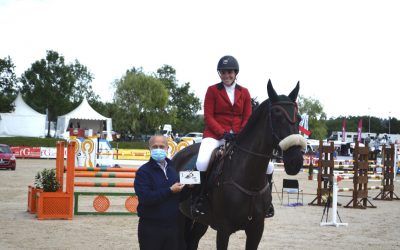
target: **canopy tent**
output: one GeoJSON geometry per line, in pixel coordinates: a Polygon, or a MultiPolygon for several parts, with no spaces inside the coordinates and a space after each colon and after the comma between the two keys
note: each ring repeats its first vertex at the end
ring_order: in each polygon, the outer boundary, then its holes
{"type": "Polygon", "coordinates": [[[104,116],[100,114],[91,107],[88,102],[86,98],[84,98],[81,104],[75,109],[67,114],[57,117],[57,124],[56,137],[67,138],[69,137],[69,128],[73,128],[92,129],[94,134],[98,133],[102,134],[103,128],[107,133],[106,140],[112,140],[111,129],[112,131],[112,119],[104,116]],[[106,129],[104,129],[104,121],[106,124],[106,129]]]}
{"type": "Polygon", "coordinates": [[[46,115],[38,112],[33,109],[28,105],[24,101],[21,94],[19,93],[13,104],[15,107],[13,112],[7,113],[0,113],[0,137],[15,136],[40,137],[44,137],[46,130],[46,115]]]}

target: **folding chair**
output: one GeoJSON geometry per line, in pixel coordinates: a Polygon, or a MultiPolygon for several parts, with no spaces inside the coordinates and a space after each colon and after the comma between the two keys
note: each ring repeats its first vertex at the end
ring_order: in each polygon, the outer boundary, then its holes
{"type": "Polygon", "coordinates": [[[301,192],[302,203],[300,204],[303,204],[303,190],[299,189],[299,183],[297,179],[283,179],[282,194],[282,199],[281,206],[283,203],[284,198],[283,197],[284,193],[286,193],[288,197],[288,204],[286,205],[290,205],[290,200],[296,199],[297,203],[296,204],[300,203],[299,202],[299,197],[301,192]],[[298,196],[295,198],[290,198],[291,193],[292,194],[296,194],[298,196]]]}

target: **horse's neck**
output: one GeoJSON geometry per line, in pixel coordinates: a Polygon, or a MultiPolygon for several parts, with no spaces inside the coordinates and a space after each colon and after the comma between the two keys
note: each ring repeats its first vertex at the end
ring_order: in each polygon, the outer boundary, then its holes
{"type": "MultiPolygon", "coordinates": [[[[259,187],[265,184],[265,180],[266,168],[270,158],[263,157],[246,152],[239,149],[235,149],[237,160],[232,161],[232,177],[235,179],[240,179],[242,183],[247,183],[251,185],[251,187],[259,187]]],[[[268,122],[266,118],[265,120],[259,121],[256,126],[252,130],[248,130],[248,134],[237,142],[239,146],[249,151],[259,154],[265,155],[270,155],[272,152],[272,148],[271,144],[272,136],[266,134],[271,130],[267,128],[268,122]]]]}

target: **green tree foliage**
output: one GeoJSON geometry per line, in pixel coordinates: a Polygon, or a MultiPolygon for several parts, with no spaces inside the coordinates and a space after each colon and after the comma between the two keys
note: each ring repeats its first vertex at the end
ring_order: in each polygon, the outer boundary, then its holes
{"type": "Polygon", "coordinates": [[[326,114],[323,109],[323,107],[319,100],[309,97],[299,96],[298,100],[299,114],[308,114],[309,118],[308,122],[309,128],[312,132],[310,138],[317,139],[324,139],[327,137],[326,114]]]}
{"type": "Polygon", "coordinates": [[[85,97],[90,101],[98,100],[98,96],[94,93],[90,84],[93,78],[92,74],[88,70],[85,66],[81,65],[76,59],[74,63],[66,64],[64,57],[57,52],[51,51],[47,51],[46,57],[33,63],[30,68],[23,73],[21,77],[22,87],[22,92],[28,104],[39,112],[44,113],[48,110],[49,121],[55,121],[58,115],[62,115],[70,111],[78,105],[81,100],[85,97]]]}
{"type": "MultiPolygon", "coordinates": [[[[173,124],[174,130],[184,132],[190,132],[193,128],[194,124],[199,125],[197,113],[201,108],[201,104],[199,99],[190,90],[190,82],[186,83],[180,86],[177,84],[176,77],[176,72],[174,68],[168,65],[164,65],[157,70],[157,78],[160,79],[168,91],[169,95],[167,113],[168,111],[168,118],[165,123],[173,124]]],[[[199,129],[195,131],[202,131],[203,128],[199,129]]]]}
{"type": "MultiPolygon", "coordinates": [[[[389,119],[382,119],[377,117],[359,116],[354,116],[344,117],[340,116],[340,117],[328,119],[326,123],[328,130],[329,135],[334,131],[342,131],[342,122],[345,117],[346,121],[346,131],[353,132],[357,132],[358,123],[361,118],[363,122],[362,132],[367,132],[376,133],[380,134],[389,133],[389,119]]],[[[400,134],[400,121],[395,118],[391,117],[390,122],[390,134],[400,134]]]]}
{"type": "Polygon", "coordinates": [[[114,110],[116,118],[112,117],[119,128],[128,128],[133,134],[145,134],[154,133],[164,121],[164,117],[167,117],[166,109],[168,100],[168,91],[160,80],[152,76],[147,75],[139,69],[128,70],[122,79],[114,83],[116,88],[114,100],[117,107],[114,110]]]}
{"type": "Polygon", "coordinates": [[[12,111],[14,107],[13,107],[12,103],[16,97],[17,93],[18,93],[17,80],[15,73],[15,66],[12,61],[9,56],[0,60],[0,112],[8,112],[12,111]]]}

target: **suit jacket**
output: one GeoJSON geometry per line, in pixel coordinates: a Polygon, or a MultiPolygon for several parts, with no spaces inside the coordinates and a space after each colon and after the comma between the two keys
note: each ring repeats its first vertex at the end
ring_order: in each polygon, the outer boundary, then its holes
{"type": "Polygon", "coordinates": [[[171,161],[167,159],[166,175],[156,161],[150,158],[150,160],[142,166],[137,171],[134,183],[134,188],[138,198],[139,202],[137,209],[139,218],[151,221],[161,225],[176,225],[179,212],[178,208],[179,202],[179,193],[175,194],[169,189],[174,183],[179,182],[179,177],[173,166],[171,161]]]}
{"type": "Polygon", "coordinates": [[[251,98],[248,90],[240,85],[236,84],[235,91],[234,104],[232,105],[222,82],[209,87],[206,93],[204,104],[204,113],[205,129],[203,135],[205,137],[211,137],[217,139],[221,139],[224,133],[232,130],[235,134],[240,132],[241,130],[246,124],[251,114],[252,107],[251,104],[251,98]]]}

